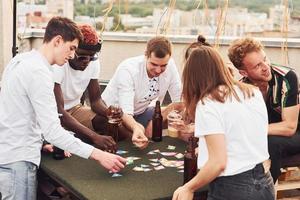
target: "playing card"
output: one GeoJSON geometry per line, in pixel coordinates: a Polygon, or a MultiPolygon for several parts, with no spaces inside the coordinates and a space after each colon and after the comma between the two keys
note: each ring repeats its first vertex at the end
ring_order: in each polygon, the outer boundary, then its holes
{"type": "Polygon", "coordinates": [[[155,150],[153,150],[153,152],[158,153],[161,151],[158,149],[155,150]]]}
{"type": "Polygon", "coordinates": [[[134,171],[144,171],[144,168],[136,166],[136,167],[133,168],[134,171]]]}
{"type": "Polygon", "coordinates": [[[123,175],[116,173],[115,173],[111,176],[114,177],[121,177],[123,175]]]}
{"type": "Polygon", "coordinates": [[[174,156],[178,159],[184,158],[183,157],[185,156],[181,153],[179,153],[174,156]]]}
{"type": "Polygon", "coordinates": [[[151,155],[157,154],[153,151],[150,151],[146,154],[151,155]]]}
{"type": "Polygon", "coordinates": [[[130,156],[130,157],[125,158],[128,160],[134,160],[132,161],[140,159],[142,158],[139,157],[130,156]]]}
{"type": "Polygon", "coordinates": [[[128,153],[128,151],[122,150],[118,150],[117,149],[116,154],[120,155],[128,153]]]}
{"type": "Polygon", "coordinates": [[[165,167],[161,165],[159,166],[154,167],[155,170],[160,170],[165,169],[165,167]]]}
{"type": "Polygon", "coordinates": [[[150,164],[153,166],[157,166],[161,164],[159,163],[155,163],[151,162],[150,164]]]}
{"type": "Polygon", "coordinates": [[[159,160],[157,159],[149,159],[150,161],[155,162],[159,162],[159,160]]]}
{"type": "Polygon", "coordinates": [[[174,156],[178,153],[176,152],[160,152],[161,155],[166,156],[174,156]]]}
{"type": "Polygon", "coordinates": [[[176,147],[171,145],[168,145],[167,149],[171,150],[175,150],[176,147]]]}
{"type": "Polygon", "coordinates": [[[133,164],[135,162],[133,160],[127,159],[126,164],[127,165],[133,164]]]}

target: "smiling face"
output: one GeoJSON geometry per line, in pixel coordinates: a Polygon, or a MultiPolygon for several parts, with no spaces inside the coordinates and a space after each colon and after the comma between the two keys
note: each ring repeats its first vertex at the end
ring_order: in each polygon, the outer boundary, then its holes
{"type": "Polygon", "coordinates": [[[98,58],[97,52],[95,51],[87,50],[78,48],[75,53],[75,54],[74,58],[69,60],[69,62],[72,68],[76,70],[79,70],[84,71],[91,61],[97,60],[98,58]]]}
{"type": "Polygon", "coordinates": [[[270,62],[266,56],[265,52],[262,50],[258,51],[254,51],[246,54],[246,55],[243,60],[243,65],[241,69],[239,70],[240,74],[248,78],[251,82],[256,83],[266,82],[270,81],[272,77],[270,65],[270,62]]]}
{"type": "Polygon", "coordinates": [[[170,55],[167,54],[165,57],[161,58],[156,57],[154,52],[153,52],[149,55],[151,56],[147,58],[147,65],[146,65],[148,77],[150,78],[157,77],[165,71],[170,58],[170,55]]]}

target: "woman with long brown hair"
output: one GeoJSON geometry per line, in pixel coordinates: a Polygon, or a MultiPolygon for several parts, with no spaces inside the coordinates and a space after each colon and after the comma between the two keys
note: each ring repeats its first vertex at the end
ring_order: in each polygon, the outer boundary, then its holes
{"type": "Polygon", "coordinates": [[[262,95],[257,88],[235,81],[227,68],[218,52],[211,47],[203,45],[193,49],[189,54],[183,72],[183,99],[188,117],[195,120],[195,136],[199,137],[198,160],[198,167],[200,170],[196,176],[187,183],[175,191],[173,196],[173,200],[186,200],[193,199],[193,192],[209,183],[209,193],[208,200],[218,199],[237,200],[247,199],[254,200],[269,200],[274,199],[274,186],[269,172],[265,170],[262,163],[268,159],[267,138],[268,121],[267,112],[262,95]]]}

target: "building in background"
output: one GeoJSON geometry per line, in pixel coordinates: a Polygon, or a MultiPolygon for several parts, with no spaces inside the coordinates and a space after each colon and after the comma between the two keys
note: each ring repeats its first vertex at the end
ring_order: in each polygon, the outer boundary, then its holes
{"type": "Polygon", "coordinates": [[[17,24],[18,28],[22,31],[25,28],[41,28],[45,27],[49,19],[47,16],[48,11],[47,10],[47,6],[45,5],[37,5],[33,4],[31,0],[31,2],[27,1],[28,2],[21,2],[17,4],[18,11],[17,14],[17,24]]]}
{"type": "MultiPolygon", "coordinates": [[[[88,24],[96,28],[96,30],[100,30],[101,29],[104,22],[104,17],[95,17],[95,18],[87,16],[75,16],[74,21],[77,23],[81,24],[83,23],[88,24]]],[[[111,30],[113,26],[113,22],[114,18],[112,17],[108,17],[106,20],[105,27],[105,31],[107,31],[111,30]]]]}
{"type": "Polygon", "coordinates": [[[73,19],[74,11],[74,4],[73,0],[45,0],[45,4],[35,4],[35,0],[26,0],[22,2],[19,2],[17,5],[18,12],[17,13],[17,21],[18,27],[21,32],[26,28],[45,28],[45,27],[50,19],[54,16],[64,16],[73,19]]]}
{"type": "MultiPolygon", "coordinates": [[[[124,14],[109,16],[105,24],[105,31],[111,31],[118,21],[115,17],[120,17],[121,31],[151,34],[161,33],[185,35],[193,35],[200,34],[214,36],[216,32],[219,23],[221,11],[220,9],[196,9],[188,11],[174,9],[167,23],[168,12],[167,7],[163,8],[154,8],[151,16],[141,17],[137,17],[131,14],[124,14]]],[[[284,5],[274,5],[269,8],[269,13],[249,12],[247,8],[237,8],[239,7],[228,8],[226,15],[226,23],[221,35],[226,36],[235,36],[278,37],[282,37],[282,30],[284,19],[284,5]]],[[[44,0],[45,5],[33,5],[38,0],[25,0],[18,4],[18,27],[23,28],[23,27],[42,28],[46,25],[49,19],[53,16],[64,16],[73,19],[74,13],[74,2],[82,4],[96,3],[97,4],[109,3],[112,0],[44,0]]],[[[81,23],[88,23],[100,30],[104,22],[103,16],[89,17],[91,16],[76,16],[75,21],[81,23]]],[[[300,37],[300,17],[291,17],[289,12],[288,17],[289,26],[288,37],[300,37]]],[[[130,3],[144,3],[148,1],[144,0],[123,0],[122,5],[123,7],[127,1],[127,6],[130,7],[130,3]]],[[[187,1],[188,4],[194,1],[187,1]]],[[[117,6],[115,1],[113,6],[117,6]]]]}
{"type": "Polygon", "coordinates": [[[67,17],[71,19],[75,18],[74,17],[74,0],[46,0],[46,6],[48,9],[48,14],[54,16],[62,16],[67,17]]]}
{"type": "MultiPolygon", "coordinates": [[[[214,36],[216,33],[217,27],[219,23],[221,13],[221,9],[209,9],[205,10],[201,9],[188,11],[183,11],[177,9],[173,10],[168,26],[165,26],[167,13],[166,12],[167,7],[163,9],[155,8],[153,11],[153,27],[143,27],[135,29],[137,33],[154,34],[159,31],[162,32],[165,28],[168,34],[187,34],[191,35],[200,34],[214,36]]],[[[226,24],[222,36],[231,36],[238,37],[245,36],[268,37],[282,37],[281,29],[283,25],[283,11],[284,7],[280,5],[276,5],[270,8],[269,18],[267,13],[249,12],[247,8],[228,8],[226,15],[226,24]]],[[[289,29],[288,34],[289,37],[300,37],[300,17],[291,18],[288,12],[289,29]]]]}

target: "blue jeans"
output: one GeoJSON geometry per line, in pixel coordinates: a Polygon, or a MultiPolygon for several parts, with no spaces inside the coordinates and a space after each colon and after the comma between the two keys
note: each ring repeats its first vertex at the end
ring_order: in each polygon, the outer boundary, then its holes
{"type": "Polygon", "coordinates": [[[149,122],[150,121],[151,121],[153,116],[154,110],[156,108],[152,107],[147,107],[147,109],[142,113],[138,115],[135,115],[134,118],[135,120],[144,126],[144,128],[146,128],[149,122]]]}
{"type": "Polygon", "coordinates": [[[0,191],[2,194],[2,200],[36,200],[36,189],[37,183],[36,179],[37,167],[36,165],[30,162],[22,161],[11,163],[10,164],[0,165],[0,191]]]}
{"type": "Polygon", "coordinates": [[[270,172],[264,173],[264,169],[262,164],[257,164],[255,168],[239,174],[231,176],[218,177],[213,181],[209,184],[208,200],[275,200],[275,192],[274,187],[273,180],[270,174],[270,172]]]}

